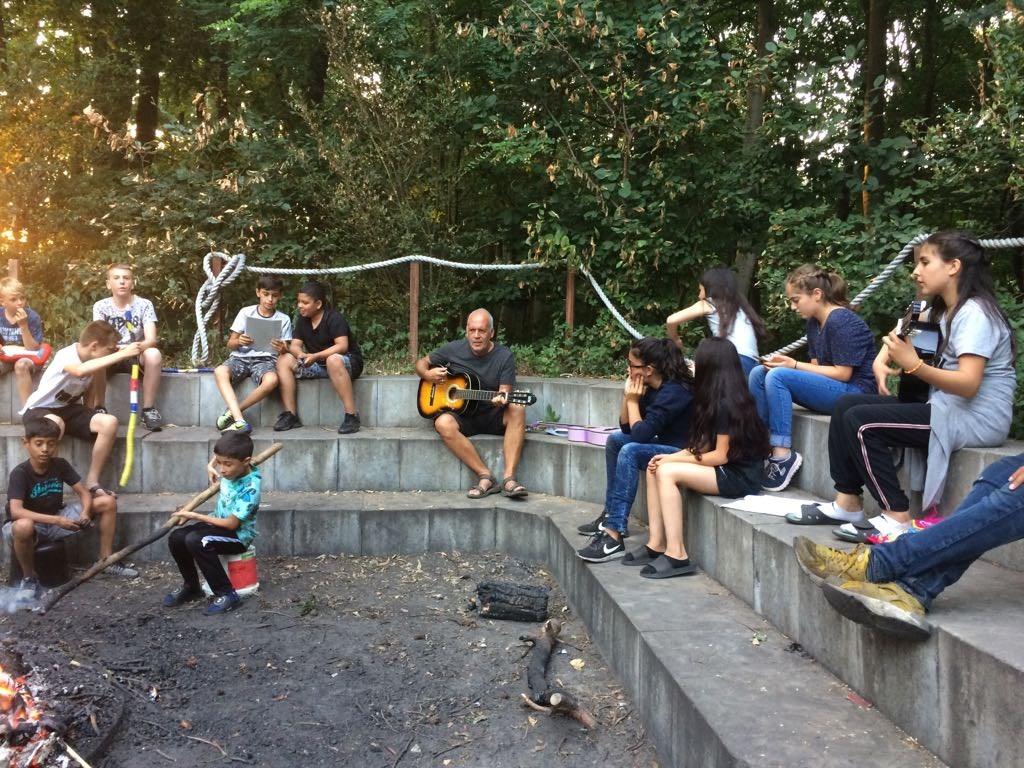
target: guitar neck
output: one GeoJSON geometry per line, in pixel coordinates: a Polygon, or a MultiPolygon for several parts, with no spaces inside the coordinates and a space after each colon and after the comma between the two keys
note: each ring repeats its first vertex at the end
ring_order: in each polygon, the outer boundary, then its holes
{"type": "Polygon", "coordinates": [[[500,393],[496,391],[476,390],[462,389],[454,389],[449,394],[450,399],[459,400],[490,401],[500,393]]]}

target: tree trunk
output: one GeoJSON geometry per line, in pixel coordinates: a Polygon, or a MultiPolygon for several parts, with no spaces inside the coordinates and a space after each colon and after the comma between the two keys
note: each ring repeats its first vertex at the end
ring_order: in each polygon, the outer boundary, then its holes
{"type": "MultiPolygon", "coordinates": [[[[744,154],[752,154],[758,144],[758,132],[763,124],[764,106],[769,90],[769,82],[763,81],[749,84],[747,90],[747,113],[743,144],[744,154]]],[[[740,289],[744,294],[748,293],[753,280],[757,262],[757,253],[750,234],[744,234],[739,240],[734,264],[740,289]]],[[[766,53],[765,45],[777,34],[778,23],[775,13],[774,0],[758,0],[756,46],[758,56],[766,53]]]]}
{"type": "Polygon", "coordinates": [[[930,124],[934,122],[936,91],[938,72],[938,63],[936,57],[936,37],[938,33],[938,27],[939,15],[936,0],[926,0],[924,15],[921,50],[922,84],[922,95],[920,111],[920,116],[930,124]]]}
{"type": "Polygon", "coordinates": [[[138,87],[135,117],[136,127],[136,141],[142,146],[141,159],[144,164],[151,162],[159,120],[160,69],[163,63],[163,51],[167,12],[166,3],[161,0],[146,2],[137,1],[128,6],[129,21],[138,62],[138,87]]]}
{"type": "MultiPolygon", "coordinates": [[[[868,4],[867,19],[867,45],[863,73],[863,119],[862,128],[864,145],[871,146],[876,144],[885,134],[885,83],[887,43],[887,34],[890,0],[870,0],[868,4]]],[[[870,166],[865,162],[862,172],[862,214],[867,217],[870,211],[870,195],[867,188],[867,182],[871,174],[870,166]]]]}
{"type": "Polygon", "coordinates": [[[3,5],[0,3],[0,73],[8,74],[7,51],[7,39],[4,19],[3,14],[3,5]]]}
{"type": "Polygon", "coordinates": [[[480,615],[492,619],[502,619],[533,622],[546,620],[548,615],[548,604],[549,592],[548,588],[504,582],[488,582],[480,582],[477,587],[477,601],[480,615]]]}

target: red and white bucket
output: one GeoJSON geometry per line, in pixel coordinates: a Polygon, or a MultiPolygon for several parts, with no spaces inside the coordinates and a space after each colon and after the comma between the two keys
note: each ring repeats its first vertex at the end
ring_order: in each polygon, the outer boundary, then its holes
{"type": "MultiPolygon", "coordinates": [[[[253,594],[258,591],[259,585],[256,554],[254,546],[237,555],[221,555],[220,560],[235,591],[243,597],[253,594]]],[[[201,585],[204,592],[207,596],[212,596],[212,592],[205,580],[201,578],[201,585]]]]}

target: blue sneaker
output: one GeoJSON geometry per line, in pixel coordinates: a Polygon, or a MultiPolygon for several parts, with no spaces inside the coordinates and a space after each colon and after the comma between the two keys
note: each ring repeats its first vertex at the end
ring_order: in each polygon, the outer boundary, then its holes
{"type": "Polygon", "coordinates": [[[224,595],[217,596],[207,607],[204,611],[204,615],[215,615],[225,613],[233,610],[241,604],[241,598],[234,590],[224,595]]]}
{"type": "Polygon", "coordinates": [[[220,431],[225,432],[239,432],[245,434],[252,433],[252,428],[251,424],[244,420],[237,420],[239,421],[234,421],[227,427],[220,431]]]}
{"type": "Polygon", "coordinates": [[[164,596],[162,603],[164,607],[172,608],[180,606],[186,603],[198,600],[203,597],[203,593],[201,589],[197,587],[192,587],[183,585],[164,596]]]}
{"type": "Polygon", "coordinates": [[[802,456],[797,452],[791,450],[789,457],[785,459],[777,459],[771,458],[766,461],[762,485],[763,490],[770,492],[776,492],[784,490],[790,483],[802,465],[802,456]]]}

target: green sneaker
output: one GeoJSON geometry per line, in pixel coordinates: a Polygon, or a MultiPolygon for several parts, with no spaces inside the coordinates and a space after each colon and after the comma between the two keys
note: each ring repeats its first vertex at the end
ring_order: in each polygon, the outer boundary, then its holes
{"type": "Polygon", "coordinates": [[[853,621],[889,634],[908,639],[923,640],[931,635],[931,627],[925,618],[925,609],[919,600],[895,583],[876,583],[855,581],[848,581],[839,585],[826,582],[823,586],[823,593],[828,601],[840,614],[853,621]]]}
{"type": "Polygon", "coordinates": [[[231,410],[226,410],[216,419],[216,426],[219,431],[224,431],[234,423],[234,418],[230,411],[231,410]]]}
{"type": "Polygon", "coordinates": [[[794,552],[801,568],[811,579],[816,584],[820,586],[825,580],[831,578],[840,582],[851,581],[865,581],[870,550],[862,545],[849,552],[818,544],[803,536],[796,536],[794,540],[794,552]]]}

